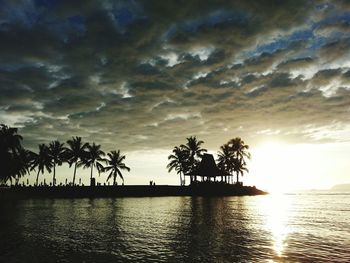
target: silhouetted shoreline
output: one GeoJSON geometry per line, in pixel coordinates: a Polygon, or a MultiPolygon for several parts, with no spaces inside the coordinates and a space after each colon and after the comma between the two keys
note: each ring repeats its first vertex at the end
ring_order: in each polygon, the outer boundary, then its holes
{"type": "Polygon", "coordinates": [[[83,198],[116,197],[146,197],[169,196],[232,196],[255,195],[262,195],[268,193],[258,189],[254,186],[248,186],[224,184],[206,183],[208,184],[201,184],[185,186],[155,185],[157,186],[141,185],[107,186],[70,186],[40,187],[25,187],[21,186],[7,187],[0,188],[0,199],[15,198],[83,198]]]}

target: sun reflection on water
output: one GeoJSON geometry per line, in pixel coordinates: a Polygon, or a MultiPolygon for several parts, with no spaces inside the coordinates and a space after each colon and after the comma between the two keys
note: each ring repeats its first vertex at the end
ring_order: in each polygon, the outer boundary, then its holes
{"type": "Polygon", "coordinates": [[[288,223],[290,219],[291,198],[289,196],[281,194],[271,194],[261,199],[261,202],[259,202],[259,210],[263,215],[265,219],[265,225],[267,229],[271,234],[272,240],[272,248],[274,251],[276,256],[280,258],[285,256],[284,254],[285,250],[288,245],[287,240],[288,235],[291,231],[290,227],[288,223]]]}

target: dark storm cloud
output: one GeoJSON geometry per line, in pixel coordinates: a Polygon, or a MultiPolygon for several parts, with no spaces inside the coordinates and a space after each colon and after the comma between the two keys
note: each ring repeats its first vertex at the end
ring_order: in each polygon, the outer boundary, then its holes
{"type": "Polygon", "coordinates": [[[281,62],[278,66],[279,69],[283,70],[287,70],[295,68],[304,68],[312,64],[314,61],[315,60],[310,57],[301,57],[303,58],[298,58],[285,61],[281,62]]]}
{"type": "Polygon", "coordinates": [[[3,1],[0,15],[0,121],[23,127],[23,133],[29,145],[57,138],[63,140],[75,135],[80,135],[90,141],[101,143],[109,149],[116,141],[121,149],[167,148],[183,142],[185,136],[196,134],[208,142],[208,147],[215,147],[233,136],[242,136],[253,143],[264,136],[278,136],[293,141],[314,141],[321,138],[312,135],[313,131],[323,129],[326,139],[337,140],[328,130],[333,128],[327,124],[335,122],[345,125],[350,121],[344,106],[349,102],[349,45],[350,33],[347,29],[350,19],[350,11],[346,1],[314,1],[224,1],[106,1],[3,1]]]}

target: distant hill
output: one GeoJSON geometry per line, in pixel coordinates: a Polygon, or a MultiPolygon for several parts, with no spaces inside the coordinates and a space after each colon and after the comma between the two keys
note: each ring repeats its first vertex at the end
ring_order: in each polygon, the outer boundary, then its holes
{"type": "Polygon", "coordinates": [[[350,184],[339,184],[334,186],[329,190],[336,191],[350,191],[350,184]]]}

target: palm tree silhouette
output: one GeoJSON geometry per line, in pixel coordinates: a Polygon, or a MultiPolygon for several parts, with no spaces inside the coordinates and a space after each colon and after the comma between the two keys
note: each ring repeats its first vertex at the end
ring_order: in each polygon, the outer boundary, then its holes
{"type": "Polygon", "coordinates": [[[49,154],[49,150],[48,146],[44,144],[40,144],[39,146],[39,150],[38,154],[34,153],[32,156],[30,164],[31,166],[30,170],[35,170],[35,168],[38,168],[36,180],[36,186],[38,186],[38,181],[40,172],[43,174],[45,170],[46,169],[50,174],[53,166],[53,163],[51,158],[49,154]]]}
{"type": "Polygon", "coordinates": [[[91,167],[90,183],[93,177],[93,170],[94,166],[96,167],[99,173],[104,170],[104,168],[101,162],[105,162],[105,159],[102,157],[106,155],[105,154],[100,148],[101,148],[101,145],[96,145],[94,142],[91,146],[90,143],[87,147],[88,151],[87,151],[83,161],[84,165],[84,167],[91,167]]]}
{"type": "Polygon", "coordinates": [[[246,167],[246,163],[245,158],[250,159],[251,156],[249,152],[248,153],[249,146],[245,144],[241,138],[237,137],[237,138],[232,139],[226,144],[220,147],[221,151],[218,152],[218,157],[219,167],[223,168],[225,173],[232,175],[233,172],[236,172],[237,177],[236,182],[238,185],[239,181],[239,174],[243,175],[244,171],[249,171],[246,167]]]}
{"type": "Polygon", "coordinates": [[[18,134],[18,129],[9,127],[7,125],[1,124],[0,127],[0,152],[7,151],[15,152],[18,151],[21,147],[22,149],[21,142],[23,140],[22,136],[18,134]]]}
{"type": "Polygon", "coordinates": [[[30,172],[30,162],[33,157],[34,153],[29,150],[28,150],[21,148],[15,155],[12,163],[13,171],[13,175],[15,176],[16,186],[18,183],[20,178],[24,176],[30,172]]]}
{"type": "Polygon", "coordinates": [[[64,160],[65,160],[64,157],[65,148],[64,147],[64,143],[61,143],[57,140],[50,142],[48,149],[49,147],[49,155],[51,158],[53,166],[53,181],[52,185],[55,186],[56,182],[55,174],[56,170],[56,165],[61,166],[64,160]]]}
{"type": "Polygon", "coordinates": [[[220,150],[218,153],[218,159],[217,157],[218,165],[218,166],[222,173],[225,178],[226,183],[227,181],[227,176],[230,176],[232,172],[233,168],[232,160],[233,158],[232,154],[231,149],[228,144],[225,144],[220,147],[221,152],[220,150]]]}
{"type": "Polygon", "coordinates": [[[75,182],[76,174],[77,167],[81,166],[83,163],[83,159],[86,154],[86,150],[88,146],[88,143],[83,143],[81,137],[72,137],[72,139],[67,141],[67,145],[70,147],[65,149],[65,158],[69,164],[70,168],[74,163],[74,170],[72,183],[74,186],[75,182]]]}
{"type": "Polygon", "coordinates": [[[248,171],[248,170],[245,166],[246,164],[245,159],[251,159],[251,154],[247,151],[249,150],[249,146],[245,144],[243,140],[241,138],[237,137],[233,139],[231,139],[228,143],[229,147],[230,146],[233,156],[234,156],[233,169],[236,173],[237,176],[236,183],[239,183],[239,174],[240,172],[243,176],[243,171],[248,171]]]}
{"type": "Polygon", "coordinates": [[[249,146],[245,144],[243,140],[241,138],[237,137],[233,139],[231,139],[228,143],[234,153],[235,157],[240,159],[245,158],[251,159],[250,158],[251,156],[249,152],[248,153],[249,147],[249,146]]]}
{"type": "Polygon", "coordinates": [[[188,160],[187,151],[182,147],[175,146],[173,150],[171,155],[168,156],[169,163],[167,166],[168,172],[170,172],[174,169],[180,177],[180,185],[184,185],[185,183],[185,178],[182,180],[182,173],[185,177],[185,173],[188,171],[188,160]]]}
{"type": "Polygon", "coordinates": [[[113,186],[114,184],[115,186],[116,182],[117,174],[123,181],[123,185],[124,183],[124,179],[121,170],[125,170],[130,171],[130,168],[126,166],[123,162],[124,161],[126,157],[125,155],[121,155],[120,150],[116,151],[112,151],[106,155],[109,157],[106,160],[107,166],[103,168],[105,169],[103,170],[107,172],[110,171],[106,181],[108,181],[113,175],[113,186]]]}
{"type": "Polygon", "coordinates": [[[1,124],[0,127],[0,158],[2,163],[1,168],[0,178],[0,182],[6,183],[9,179],[12,184],[12,179],[17,179],[15,178],[23,175],[23,169],[26,170],[26,165],[24,165],[23,160],[25,155],[23,152],[23,148],[21,144],[22,138],[18,133],[18,129],[9,127],[7,125],[1,124]]]}
{"type": "Polygon", "coordinates": [[[236,180],[237,185],[239,182],[239,175],[240,173],[243,177],[244,171],[249,172],[249,171],[246,167],[246,163],[243,158],[234,158],[233,161],[233,171],[236,172],[237,179],[236,180]]]}
{"type": "MultiPolygon", "coordinates": [[[[201,158],[204,152],[208,152],[207,151],[206,149],[201,149],[201,145],[205,142],[201,140],[199,142],[196,137],[197,136],[192,136],[188,138],[186,138],[188,142],[184,145],[179,146],[184,149],[187,153],[188,157],[188,161],[191,177],[191,184],[193,181],[193,175],[196,171],[197,166],[199,163],[199,159],[197,158],[201,158]]],[[[196,181],[196,177],[195,175],[195,179],[196,181]]]]}

